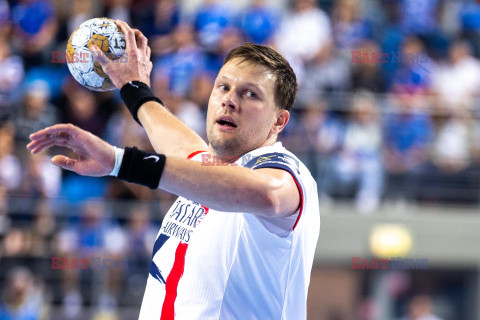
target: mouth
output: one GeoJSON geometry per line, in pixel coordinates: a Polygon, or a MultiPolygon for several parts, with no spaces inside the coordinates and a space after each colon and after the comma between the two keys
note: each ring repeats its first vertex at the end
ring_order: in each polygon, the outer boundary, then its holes
{"type": "Polygon", "coordinates": [[[235,121],[232,117],[228,116],[220,116],[216,121],[216,122],[221,128],[228,129],[233,128],[237,128],[237,125],[235,121]]]}

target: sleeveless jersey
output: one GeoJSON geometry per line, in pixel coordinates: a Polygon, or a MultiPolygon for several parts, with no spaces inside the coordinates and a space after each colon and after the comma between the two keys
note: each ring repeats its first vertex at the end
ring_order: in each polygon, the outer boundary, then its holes
{"type": "MultiPolygon", "coordinates": [[[[253,169],[274,168],[288,171],[295,180],[301,196],[300,209],[293,215],[286,218],[266,218],[243,212],[222,212],[213,210],[180,196],[166,214],[155,242],[149,275],[140,313],[139,320],[252,319],[305,319],[307,294],[313,260],[320,229],[319,207],[316,183],[307,168],[291,153],[284,148],[279,141],[272,145],[256,149],[244,155],[236,161],[237,165],[253,169]]],[[[192,160],[201,161],[202,153],[195,155],[192,160]]]]}

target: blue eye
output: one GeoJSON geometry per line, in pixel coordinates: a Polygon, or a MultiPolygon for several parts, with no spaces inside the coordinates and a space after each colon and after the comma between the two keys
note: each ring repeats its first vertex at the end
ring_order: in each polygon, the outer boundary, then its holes
{"type": "Polygon", "coordinates": [[[228,91],[230,89],[225,85],[221,85],[219,86],[220,90],[224,91],[228,91]]]}
{"type": "Polygon", "coordinates": [[[257,96],[254,92],[250,91],[246,91],[245,95],[250,98],[256,98],[257,96]]]}

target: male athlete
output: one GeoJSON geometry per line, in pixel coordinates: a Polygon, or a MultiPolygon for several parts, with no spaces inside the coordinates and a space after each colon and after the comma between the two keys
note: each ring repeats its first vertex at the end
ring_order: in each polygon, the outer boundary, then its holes
{"type": "Polygon", "coordinates": [[[203,140],[168,111],[148,88],[152,65],[146,37],[123,22],[117,21],[126,36],[128,63],[109,63],[105,55],[99,61],[116,86],[132,115],[145,129],[157,153],[149,153],[133,148],[120,149],[71,124],[59,124],[31,134],[32,142],[27,146],[34,154],[53,145],[69,147],[79,155],[78,160],[56,154],[51,163],[83,175],[96,176],[112,175],[124,180],[168,191],[179,196],[165,216],[154,246],[150,272],[139,318],[143,320],[196,319],[305,319],[308,286],[320,224],[316,183],[305,166],[276,139],[288,121],[297,90],[295,74],[285,59],[271,48],[246,43],[230,52],[215,81],[208,105],[207,124],[208,146],[203,140]]]}

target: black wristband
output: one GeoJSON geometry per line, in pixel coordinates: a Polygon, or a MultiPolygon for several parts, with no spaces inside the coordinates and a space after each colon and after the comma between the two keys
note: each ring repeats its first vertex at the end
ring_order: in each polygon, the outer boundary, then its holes
{"type": "Polygon", "coordinates": [[[117,178],[119,179],[149,187],[151,189],[157,189],[159,185],[160,180],[165,164],[166,156],[162,154],[151,153],[140,150],[135,147],[133,148],[126,147],[120,168],[117,178]]]}
{"type": "Polygon", "coordinates": [[[145,102],[150,101],[156,101],[163,105],[163,102],[157,97],[153,93],[146,83],[138,81],[131,81],[122,86],[120,93],[121,97],[128,109],[132,115],[135,121],[141,125],[137,116],[138,110],[145,102]]]}

